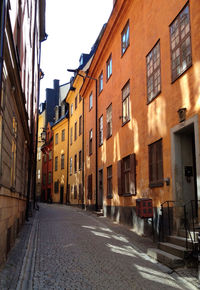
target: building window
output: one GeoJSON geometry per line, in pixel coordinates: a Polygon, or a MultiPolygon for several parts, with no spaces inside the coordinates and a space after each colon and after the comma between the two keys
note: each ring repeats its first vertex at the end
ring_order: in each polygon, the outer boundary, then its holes
{"type": "Polygon", "coordinates": [[[70,175],[72,175],[72,156],[70,159],[70,175]]]}
{"type": "Polygon", "coordinates": [[[129,110],[130,94],[130,82],[129,80],[123,88],[122,91],[122,124],[124,124],[130,120],[129,110]]]}
{"type": "Polygon", "coordinates": [[[112,166],[108,166],[110,167],[107,167],[107,196],[108,198],[112,198],[112,166]]]}
{"type": "Polygon", "coordinates": [[[71,117],[73,114],[73,104],[71,104],[71,117]]]}
{"type": "Polygon", "coordinates": [[[73,135],[73,128],[71,126],[70,133],[70,145],[72,145],[73,135]]]}
{"type": "Polygon", "coordinates": [[[43,174],[43,185],[46,185],[46,174],[43,174]]]}
{"type": "Polygon", "coordinates": [[[64,169],[64,154],[61,154],[61,169],[64,169]]]}
{"type": "Polygon", "coordinates": [[[49,151],[49,160],[52,160],[52,151],[49,151]]]}
{"type": "Polygon", "coordinates": [[[157,43],[154,47],[149,53],[146,58],[147,76],[147,97],[149,103],[151,101],[160,93],[161,89],[161,76],[160,57],[160,42],[157,42],[157,43]]]}
{"type": "Polygon", "coordinates": [[[189,5],[187,5],[180,13],[175,19],[170,26],[170,40],[171,44],[172,76],[172,81],[174,81],[184,72],[192,65],[191,43],[190,21],[189,9],[189,5]]]}
{"type": "Polygon", "coordinates": [[[156,142],[152,144],[149,145],[149,186],[152,187],[156,187],[163,186],[163,156],[162,143],[162,139],[161,139],[156,142]]]}
{"type": "Polygon", "coordinates": [[[79,104],[81,102],[82,98],[80,94],[79,95],[79,104]]]}
{"type": "Polygon", "coordinates": [[[58,144],[58,133],[56,133],[55,138],[55,144],[58,144]]]}
{"type": "Polygon", "coordinates": [[[77,108],[77,95],[75,98],[75,111],[77,108]]]}
{"type": "Polygon", "coordinates": [[[79,184],[79,200],[82,200],[83,195],[82,190],[82,184],[79,184]]]}
{"type": "Polygon", "coordinates": [[[121,195],[128,196],[132,195],[136,195],[136,161],[135,154],[131,154],[122,159],[118,161],[117,166],[118,186],[118,194],[121,195]]]}
{"type": "Polygon", "coordinates": [[[122,55],[124,54],[129,45],[129,20],[126,25],[121,34],[121,51],[122,55]]]}
{"type": "Polygon", "coordinates": [[[111,54],[106,63],[107,80],[108,80],[112,74],[112,56],[111,54]]]}
{"type": "Polygon", "coordinates": [[[40,169],[38,169],[38,179],[39,181],[41,177],[40,173],[40,169]]]}
{"type": "Polygon", "coordinates": [[[66,112],[66,106],[64,102],[61,107],[61,115],[64,116],[66,112]]]}
{"type": "Polygon", "coordinates": [[[88,175],[88,199],[90,199],[91,201],[92,197],[92,174],[90,175],[88,175]]]}
{"type": "Polygon", "coordinates": [[[91,93],[89,97],[89,110],[91,110],[93,106],[93,94],[91,93]]]}
{"type": "Polygon", "coordinates": [[[79,151],[79,170],[83,169],[82,168],[82,151],[79,151]]]}
{"type": "Polygon", "coordinates": [[[44,157],[44,163],[48,162],[47,161],[47,154],[45,152],[44,157]]]}
{"type": "Polygon", "coordinates": [[[92,153],[92,141],[93,135],[92,128],[89,132],[89,155],[93,154],[92,153]]]}
{"type": "Polygon", "coordinates": [[[50,172],[48,172],[48,184],[51,184],[52,180],[52,173],[50,172]]]}
{"type": "Polygon", "coordinates": [[[75,122],[74,131],[74,139],[76,142],[77,136],[77,122],[75,122]]]}
{"type": "Polygon", "coordinates": [[[55,182],[54,183],[54,193],[58,193],[59,189],[59,182],[57,181],[55,182]]]}
{"type": "Polygon", "coordinates": [[[99,95],[103,89],[103,73],[102,71],[98,79],[99,87],[99,95]]]}
{"type": "Polygon", "coordinates": [[[108,139],[111,135],[112,137],[112,104],[110,104],[110,105],[107,109],[107,113],[106,111],[107,115],[107,137],[108,139]]]}
{"type": "Polygon", "coordinates": [[[124,181],[124,193],[126,194],[130,194],[130,170],[131,172],[130,163],[130,154],[129,156],[123,159],[123,165],[124,181]]]}
{"type": "Polygon", "coordinates": [[[103,114],[99,119],[99,145],[102,145],[103,143],[103,114]]]}
{"type": "Polygon", "coordinates": [[[38,150],[38,159],[40,162],[41,158],[41,147],[39,147],[38,150]]]}
{"type": "Polygon", "coordinates": [[[64,141],[65,139],[65,129],[62,130],[62,134],[61,137],[62,135],[61,140],[64,141]]]}
{"type": "Polygon", "coordinates": [[[82,114],[79,118],[79,137],[82,133],[82,114]]]}
{"type": "Polygon", "coordinates": [[[77,171],[77,155],[75,153],[74,160],[74,173],[78,172],[77,171]]]}
{"type": "Polygon", "coordinates": [[[55,160],[55,171],[57,171],[58,167],[58,157],[56,155],[55,160]]]}
{"type": "Polygon", "coordinates": [[[77,199],[77,185],[74,185],[74,199],[77,199]]]}

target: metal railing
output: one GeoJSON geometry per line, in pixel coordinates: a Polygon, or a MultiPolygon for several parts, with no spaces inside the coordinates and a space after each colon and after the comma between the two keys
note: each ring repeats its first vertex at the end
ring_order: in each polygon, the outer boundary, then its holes
{"type": "Polygon", "coordinates": [[[170,201],[166,201],[161,204],[161,215],[159,231],[159,241],[165,241],[168,235],[169,236],[172,234],[174,230],[173,225],[174,227],[174,219],[173,221],[174,216],[176,216],[177,212],[181,221],[184,226],[185,234],[185,246],[188,251],[189,248],[189,239],[191,243],[192,252],[195,254],[198,254],[198,238],[195,232],[200,230],[199,226],[195,228],[195,219],[197,218],[198,214],[198,208],[200,201],[200,200],[191,200],[186,203],[181,202],[172,200],[168,200],[170,201]],[[176,210],[176,214],[175,213],[176,210]]]}

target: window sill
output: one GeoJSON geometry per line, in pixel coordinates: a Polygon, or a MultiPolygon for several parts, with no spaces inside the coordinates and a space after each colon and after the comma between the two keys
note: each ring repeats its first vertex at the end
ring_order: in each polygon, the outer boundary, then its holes
{"type": "Polygon", "coordinates": [[[192,66],[192,62],[185,70],[171,81],[171,83],[172,85],[175,81],[176,83],[176,79],[177,81],[181,76],[185,74],[185,72],[192,66]]]}
{"type": "Polygon", "coordinates": [[[147,105],[148,105],[152,102],[161,94],[161,89],[151,100],[147,100],[147,105]]]}
{"type": "Polygon", "coordinates": [[[128,49],[130,45],[130,42],[123,53],[122,51],[121,54],[121,58],[122,58],[128,49]]]}
{"type": "Polygon", "coordinates": [[[100,96],[103,90],[102,88],[102,90],[98,92],[98,96],[100,96]]]}
{"type": "Polygon", "coordinates": [[[121,194],[118,196],[125,197],[130,197],[138,195],[136,194],[138,193],[133,194],[127,193],[125,194],[121,194]]]}
{"type": "Polygon", "coordinates": [[[107,83],[110,79],[112,75],[112,73],[109,77],[109,78],[106,79],[106,81],[107,83]]]}
{"type": "Polygon", "coordinates": [[[130,123],[130,117],[128,120],[123,123],[122,122],[122,127],[125,126],[129,121],[130,123]]]}
{"type": "Polygon", "coordinates": [[[107,199],[112,199],[113,197],[113,195],[107,195],[107,199]]]}
{"type": "Polygon", "coordinates": [[[159,182],[157,183],[153,183],[149,184],[149,187],[152,188],[159,187],[163,187],[164,185],[164,183],[163,182],[159,182]]]}
{"type": "Polygon", "coordinates": [[[107,140],[111,138],[112,136],[112,134],[110,135],[106,138],[107,140]]]}

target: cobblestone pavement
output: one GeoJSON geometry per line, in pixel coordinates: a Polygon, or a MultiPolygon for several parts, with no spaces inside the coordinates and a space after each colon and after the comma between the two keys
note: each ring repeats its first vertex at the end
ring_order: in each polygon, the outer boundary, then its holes
{"type": "MultiPolygon", "coordinates": [[[[146,254],[147,247],[152,247],[151,240],[139,237],[127,227],[116,224],[106,218],[97,216],[83,210],[62,205],[52,205],[40,204],[40,211],[36,214],[31,231],[21,272],[18,283],[16,288],[3,288],[0,281],[0,289],[32,289],[36,290],[63,289],[134,289],[199,289],[189,282],[183,269],[182,271],[182,277],[168,268],[150,259],[146,254]]],[[[1,272],[0,279],[2,279],[1,272]]]]}

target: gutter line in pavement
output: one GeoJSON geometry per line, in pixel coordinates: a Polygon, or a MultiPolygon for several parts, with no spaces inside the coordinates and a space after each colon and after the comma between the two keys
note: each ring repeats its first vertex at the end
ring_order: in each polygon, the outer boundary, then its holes
{"type": "Polygon", "coordinates": [[[38,226],[39,226],[38,219],[38,212],[36,212],[35,215],[31,231],[29,238],[25,256],[24,255],[23,263],[19,277],[19,279],[16,290],[32,290],[33,288],[33,279],[35,264],[37,240],[38,226]]]}

